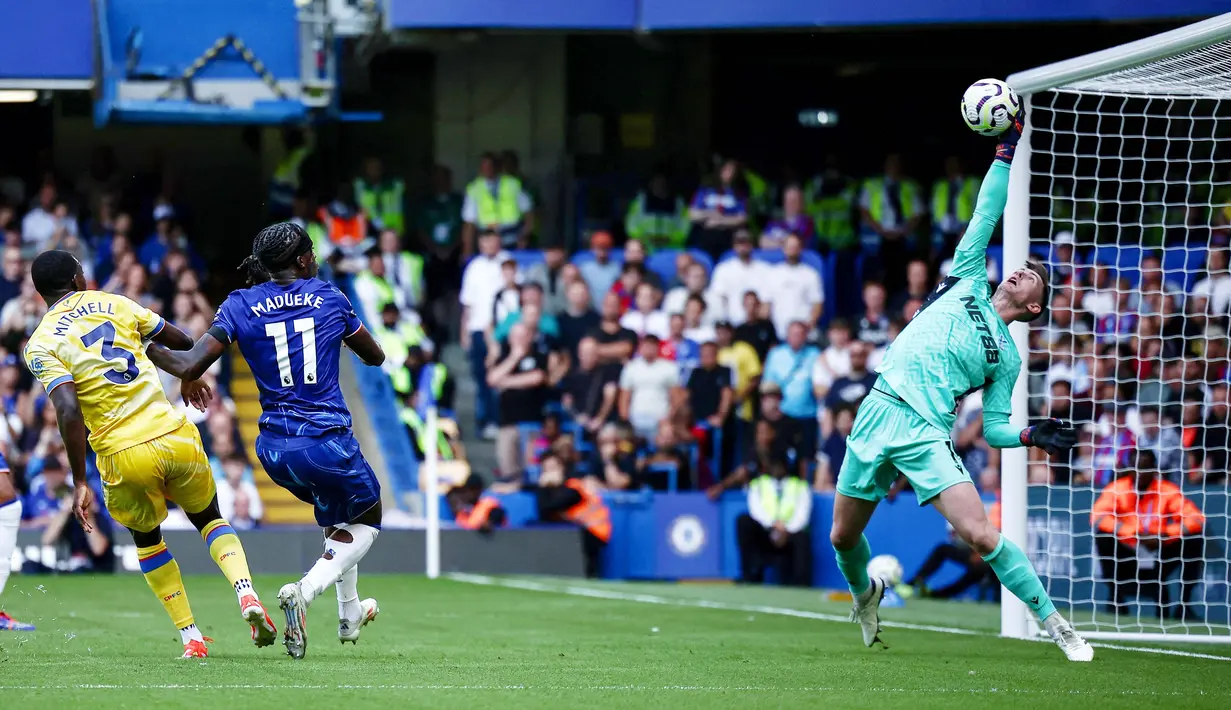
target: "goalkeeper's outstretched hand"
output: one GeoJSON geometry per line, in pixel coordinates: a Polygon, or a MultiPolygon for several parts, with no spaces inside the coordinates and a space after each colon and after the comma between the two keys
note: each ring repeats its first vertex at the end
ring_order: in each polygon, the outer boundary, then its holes
{"type": "Polygon", "coordinates": [[[1075,446],[1077,442],[1077,430],[1073,427],[1058,419],[1047,419],[1040,423],[1022,430],[1020,438],[1023,445],[1041,448],[1050,455],[1066,452],[1075,446]]]}
{"type": "Polygon", "coordinates": [[[1000,141],[997,147],[996,159],[1011,164],[1018,142],[1023,134],[1026,117],[1026,107],[1023,101],[1012,123],[1000,137],[1000,141]]]}

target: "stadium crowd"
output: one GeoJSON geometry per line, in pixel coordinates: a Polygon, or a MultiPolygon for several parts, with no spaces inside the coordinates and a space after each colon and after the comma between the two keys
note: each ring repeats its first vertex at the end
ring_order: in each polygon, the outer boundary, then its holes
{"type": "MultiPolygon", "coordinates": [[[[73,569],[110,569],[110,524],[105,510],[96,505],[98,535],[85,535],[69,513],[71,486],[68,463],[56,423],[54,409],[20,357],[25,344],[47,308],[30,281],[30,262],[39,252],[60,248],[78,256],[91,287],[124,295],[159,314],[196,338],[207,331],[215,308],[205,290],[206,264],[193,246],[189,208],[177,201],[171,174],[147,174],[123,181],[111,151],[99,148],[90,170],[73,182],[50,170],[27,180],[13,175],[0,176],[0,227],[4,237],[2,270],[0,274],[0,391],[4,400],[0,442],[24,505],[24,526],[43,529],[45,547],[67,546],[72,553],[58,564],[73,569]]],[[[237,528],[260,525],[263,509],[239,434],[233,403],[228,396],[229,365],[221,363],[205,376],[220,396],[204,414],[180,403],[178,380],[162,374],[168,397],[200,428],[219,487],[219,498],[225,515],[237,528]]],[[[180,511],[173,511],[165,527],[192,528],[180,511]]],[[[97,484],[98,472],[89,462],[90,474],[97,484]]],[[[46,565],[31,560],[34,571],[46,565]]]]}

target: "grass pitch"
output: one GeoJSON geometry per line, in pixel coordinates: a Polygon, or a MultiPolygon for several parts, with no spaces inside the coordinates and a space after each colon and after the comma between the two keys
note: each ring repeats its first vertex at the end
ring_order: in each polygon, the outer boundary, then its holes
{"type": "MultiPolygon", "coordinates": [[[[886,610],[884,634],[889,649],[865,649],[855,625],[837,622],[848,612],[845,604],[826,602],[817,591],[749,587],[580,582],[567,580],[466,578],[431,581],[411,576],[361,576],[360,595],[377,597],[382,613],[354,647],[337,643],[335,601],[328,594],[312,607],[307,659],[295,663],[278,647],[254,649],[229,587],[219,574],[185,580],[198,624],[214,641],[207,661],[181,661],[178,635],[140,576],[12,578],[4,607],[17,618],[39,624],[37,633],[0,632],[0,697],[5,708],[169,708],[258,710],[290,707],[391,708],[701,708],[987,708],[1231,708],[1231,646],[1168,646],[1173,655],[1100,647],[1092,664],[1069,664],[1052,644],[1003,640],[992,635],[998,624],[997,607],[911,600],[905,609],[886,610]]],[[[268,604],[283,580],[260,579],[258,585],[268,604]]]]}

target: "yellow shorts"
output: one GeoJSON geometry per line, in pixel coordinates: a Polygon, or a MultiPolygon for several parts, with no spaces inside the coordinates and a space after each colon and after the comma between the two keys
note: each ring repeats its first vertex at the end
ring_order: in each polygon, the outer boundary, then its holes
{"type": "Polygon", "coordinates": [[[115,520],[127,528],[141,532],[148,532],[159,526],[167,517],[166,500],[170,499],[188,513],[196,513],[205,509],[216,495],[216,487],[198,430],[193,423],[186,421],[180,428],[152,440],[123,450],[111,455],[96,457],[104,488],[104,501],[107,509],[115,520]]]}

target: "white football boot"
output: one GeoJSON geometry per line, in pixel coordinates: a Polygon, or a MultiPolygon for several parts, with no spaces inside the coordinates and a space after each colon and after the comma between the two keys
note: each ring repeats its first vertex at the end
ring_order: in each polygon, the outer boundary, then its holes
{"type": "Polygon", "coordinates": [[[886,589],[886,583],[878,578],[871,578],[869,589],[854,599],[855,603],[849,620],[860,624],[865,645],[871,648],[876,642],[887,647],[879,638],[880,627],[879,622],[879,607],[884,597],[886,589]]]}
{"type": "Polygon", "coordinates": [[[1068,660],[1074,662],[1091,662],[1094,656],[1094,650],[1071,626],[1058,612],[1053,612],[1043,623],[1049,635],[1065,654],[1068,660]]]}
{"type": "Polygon", "coordinates": [[[286,622],[283,633],[285,646],[289,655],[295,659],[302,659],[306,653],[307,639],[307,623],[306,619],[307,605],[298,582],[285,585],[278,592],[279,608],[284,612],[286,622]]]}
{"type": "Polygon", "coordinates": [[[338,633],[339,641],[343,644],[348,643],[357,644],[362,628],[375,619],[380,610],[376,599],[368,598],[360,602],[361,611],[360,620],[353,623],[344,618],[339,618],[338,633]]]}

